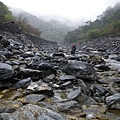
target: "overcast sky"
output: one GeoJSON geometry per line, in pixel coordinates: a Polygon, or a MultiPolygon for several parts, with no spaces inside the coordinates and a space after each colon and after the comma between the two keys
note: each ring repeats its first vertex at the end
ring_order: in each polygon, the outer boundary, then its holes
{"type": "Polygon", "coordinates": [[[70,19],[74,21],[75,20],[81,19],[92,20],[98,18],[96,17],[104,12],[108,6],[114,7],[113,6],[118,2],[120,2],[120,0],[0,0],[2,2],[7,5],[11,7],[19,8],[22,9],[27,12],[38,14],[47,16],[51,15],[64,17],[70,19]]]}

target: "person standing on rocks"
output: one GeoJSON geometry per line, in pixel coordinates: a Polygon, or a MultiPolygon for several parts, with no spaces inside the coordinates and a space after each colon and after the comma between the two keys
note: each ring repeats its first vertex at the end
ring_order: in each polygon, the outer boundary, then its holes
{"type": "Polygon", "coordinates": [[[71,55],[75,55],[76,50],[76,46],[73,44],[72,43],[71,55]]]}

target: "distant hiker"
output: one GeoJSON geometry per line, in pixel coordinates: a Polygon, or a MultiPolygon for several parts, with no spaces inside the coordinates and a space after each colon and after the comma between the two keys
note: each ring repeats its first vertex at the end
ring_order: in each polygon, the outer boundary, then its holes
{"type": "Polygon", "coordinates": [[[73,43],[72,46],[71,54],[74,55],[75,55],[76,47],[73,43]]]}

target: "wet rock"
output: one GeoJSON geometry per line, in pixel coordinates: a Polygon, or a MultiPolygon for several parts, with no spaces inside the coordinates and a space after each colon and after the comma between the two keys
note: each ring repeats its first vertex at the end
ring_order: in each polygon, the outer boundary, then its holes
{"type": "Polygon", "coordinates": [[[67,59],[70,60],[79,60],[81,59],[77,56],[71,56],[67,59]]]}
{"type": "Polygon", "coordinates": [[[9,64],[1,63],[0,61],[0,81],[7,80],[12,78],[14,74],[14,70],[13,70],[12,66],[8,65],[9,64]]]}
{"type": "Polygon", "coordinates": [[[59,80],[64,81],[71,81],[76,80],[76,77],[73,75],[64,75],[60,76],[59,80]]]}
{"type": "Polygon", "coordinates": [[[120,117],[119,117],[114,120],[120,120],[120,117]]]}
{"type": "Polygon", "coordinates": [[[118,85],[120,88],[120,79],[115,79],[114,83],[118,85]]]}
{"type": "Polygon", "coordinates": [[[53,53],[52,57],[64,57],[66,56],[62,53],[53,53]]]}
{"type": "Polygon", "coordinates": [[[83,80],[79,79],[78,80],[78,86],[81,87],[81,92],[88,95],[91,95],[91,91],[89,87],[87,86],[83,80]]]}
{"type": "Polygon", "coordinates": [[[23,58],[34,57],[34,53],[30,51],[28,52],[23,53],[25,54],[21,54],[21,55],[23,58]]]}
{"type": "Polygon", "coordinates": [[[48,86],[49,85],[41,81],[37,81],[39,82],[31,82],[31,83],[27,88],[26,92],[24,94],[30,93],[28,94],[32,93],[37,94],[42,94],[52,97],[54,94],[53,90],[48,86]],[[27,93],[27,91],[28,91],[28,92],[27,93]]]}
{"type": "Polygon", "coordinates": [[[50,74],[50,75],[44,78],[44,81],[48,83],[54,80],[55,79],[55,75],[54,74],[50,74]]]}
{"type": "Polygon", "coordinates": [[[80,97],[81,92],[81,88],[80,87],[76,89],[69,93],[68,92],[67,99],[70,100],[78,100],[79,95],[80,97]]]}
{"type": "Polygon", "coordinates": [[[82,55],[80,60],[83,62],[87,62],[90,63],[91,62],[88,56],[86,55],[82,55]]]}
{"type": "Polygon", "coordinates": [[[7,61],[7,58],[5,57],[6,51],[2,51],[1,49],[0,54],[0,60],[3,62],[7,61]]]}
{"type": "Polygon", "coordinates": [[[56,112],[49,109],[45,108],[35,105],[27,104],[29,105],[26,105],[18,110],[16,112],[12,113],[11,117],[15,118],[13,119],[16,120],[27,120],[25,119],[30,120],[36,120],[34,119],[42,120],[46,119],[57,120],[67,120],[64,116],[56,112]]]}
{"type": "Polygon", "coordinates": [[[41,101],[36,104],[40,106],[40,107],[44,107],[52,110],[57,111],[57,109],[52,103],[48,102],[41,101]]]}
{"type": "Polygon", "coordinates": [[[114,77],[109,77],[109,75],[105,76],[101,75],[102,77],[103,78],[99,78],[98,81],[99,83],[104,84],[108,84],[113,83],[116,78],[117,77],[112,76],[114,77]]]}
{"type": "Polygon", "coordinates": [[[40,94],[36,95],[38,94],[33,94],[29,95],[25,98],[26,102],[27,103],[36,104],[41,101],[45,99],[45,96],[43,95],[38,95],[40,94]]]}
{"type": "Polygon", "coordinates": [[[0,44],[1,44],[5,47],[6,47],[10,45],[10,43],[6,38],[5,40],[4,38],[0,40],[0,44]]]}
{"type": "Polygon", "coordinates": [[[17,101],[5,101],[1,100],[0,103],[0,107],[1,105],[0,109],[0,113],[11,113],[15,112],[18,108],[22,107],[22,103],[17,101]]]}
{"type": "Polygon", "coordinates": [[[9,113],[1,113],[0,115],[0,119],[3,120],[14,120],[11,116],[11,114],[9,113]]]}
{"type": "Polygon", "coordinates": [[[15,89],[22,88],[26,88],[30,85],[31,79],[32,78],[28,78],[20,80],[12,85],[11,88],[15,89]]]}
{"type": "Polygon", "coordinates": [[[99,85],[95,84],[94,84],[90,86],[90,88],[94,95],[95,96],[96,96],[100,97],[105,96],[108,92],[110,96],[111,92],[109,89],[108,89],[99,85]]]}
{"type": "Polygon", "coordinates": [[[13,66],[16,65],[20,65],[20,62],[17,60],[13,61],[12,60],[9,64],[13,66]]]}
{"type": "Polygon", "coordinates": [[[11,58],[13,55],[13,53],[11,52],[6,52],[5,57],[7,58],[11,58]]]}
{"type": "Polygon", "coordinates": [[[73,109],[75,108],[80,108],[80,104],[76,101],[68,101],[66,102],[56,103],[57,109],[62,112],[69,111],[75,110],[73,109]]]}
{"type": "Polygon", "coordinates": [[[18,71],[18,76],[21,78],[26,78],[31,77],[31,79],[36,81],[44,77],[44,75],[43,71],[31,69],[22,68],[22,66],[18,71]]]}
{"type": "Polygon", "coordinates": [[[91,65],[88,63],[80,62],[76,61],[72,62],[74,61],[67,61],[69,62],[65,61],[61,61],[59,65],[61,70],[67,74],[72,75],[73,75],[78,78],[89,80],[97,80],[97,75],[95,70],[92,65],[91,65]]]}
{"type": "Polygon", "coordinates": [[[59,88],[69,88],[67,87],[72,86],[72,82],[70,81],[66,81],[68,82],[64,82],[64,83],[59,85],[59,88]]]}
{"type": "Polygon", "coordinates": [[[99,47],[98,52],[106,52],[105,48],[100,48],[99,47]]]}
{"type": "Polygon", "coordinates": [[[12,86],[12,83],[10,81],[6,80],[2,81],[0,81],[0,88],[8,88],[12,86]]]}
{"type": "Polygon", "coordinates": [[[97,115],[99,114],[95,115],[97,119],[102,120],[109,120],[109,118],[107,116],[103,115],[97,115]]]}
{"type": "Polygon", "coordinates": [[[2,107],[4,108],[0,107],[0,113],[12,113],[16,111],[16,109],[14,108],[8,108],[2,107]]]}
{"type": "Polygon", "coordinates": [[[115,68],[113,69],[119,70],[120,68],[120,63],[118,61],[111,59],[104,59],[104,61],[108,64],[110,68],[115,68]]]}
{"type": "Polygon", "coordinates": [[[99,64],[101,65],[96,65],[95,67],[101,70],[106,71],[110,70],[110,67],[109,66],[104,64],[99,64]]]}
{"type": "Polygon", "coordinates": [[[38,67],[39,70],[43,70],[46,77],[47,76],[51,74],[55,74],[56,76],[57,72],[55,68],[54,70],[54,68],[51,64],[47,63],[40,63],[38,67]]]}
{"type": "Polygon", "coordinates": [[[87,114],[86,117],[88,119],[95,119],[96,117],[94,113],[89,113],[91,114],[87,114]]]}
{"type": "Polygon", "coordinates": [[[79,97],[79,101],[81,104],[88,105],[94,105],[98,103],[95,101],[96,100],[91,97],[82,93],[81,94],[79,97]]]}
{"type": "Polygon", "coordinates": [[[120,61],[120,55],[118,55],[116,60],[119,61],[120,61]]]}
{"type": "Polygon", "coordinates": [[[106,104],[108,109],[120,109],[120,93],[115,93],[117,94],[114,94],[110,96],[106,97],[106,104]]]}
{"type": "Polygon", "coordinates": [[[99,64],[104,63],[104,61],[101,56],[95,55],[90,55],[89,58],[92,64],[96,65],[99,64]]]}

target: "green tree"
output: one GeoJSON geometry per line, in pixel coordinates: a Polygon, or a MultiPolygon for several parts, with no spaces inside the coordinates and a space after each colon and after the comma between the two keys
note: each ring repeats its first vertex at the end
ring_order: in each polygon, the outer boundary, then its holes
{"type": "Polygon", "coordinates": [[[119,2],[113,7],[109,7],[102,13],[104,14],[99,15],[96,20],[92,22],[92,21],[88,20],[90,21],[85,22],[85,25],[84,26],[80,26],[76,29],[72,31],[69,32],[65,37],[65,41],[68,41],[70,43],[73,41],[77,40],[81,41],[91,39],[95,39],[99,37],[103,37],[111,35],[120,34],[120,2],[119,2]]]}
{"type": "Polygon", "coordinates": [[[113,28],[114,26],[115,33],[120,33],[120,20],[119,20],[114,24],[113,28]]]}
{"type": "Polygon", "coordinates": [[[14,20],[14,18],[11,12],[12,11],[9,11],[8,7],[1,2],[0,3],[0,22],[6,22],[14,20]]]}
{"type": "Polygon", "coordinates": [[[20,28],[22,28],[24,32],[35,35],[40,36],[41,35],[41,31],[37,28],[36,28],[33,26],[27,23],[29,22],[24,18],[20,17],[17,21],[18,21],[18,25],[22,27],[20,28]]]}
{"type": "Polygon", "coordinates": [[[93,29],[95,30],[91,30],[87,32],[87,35],[89,39],[95,39],[100,37],[100,33],[98,29],[93,29]]]}

